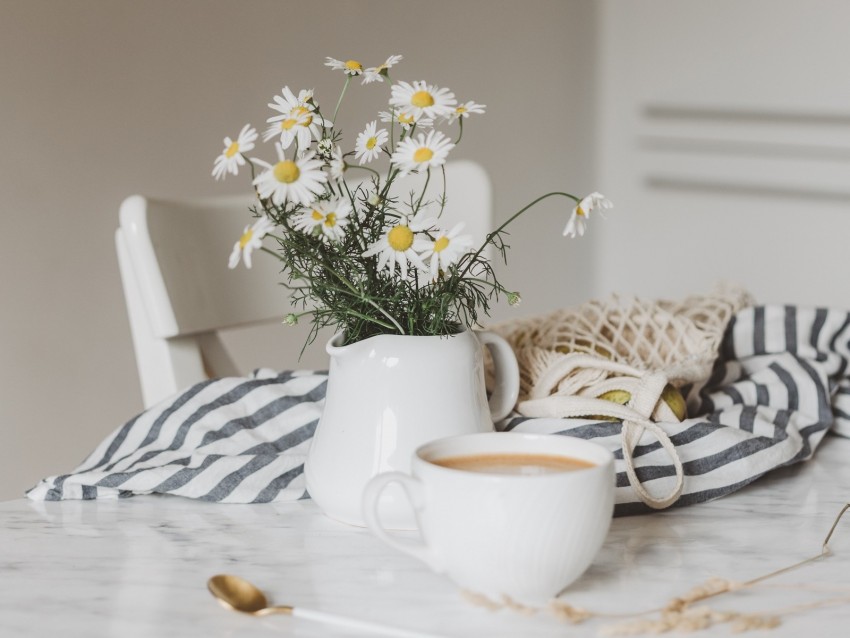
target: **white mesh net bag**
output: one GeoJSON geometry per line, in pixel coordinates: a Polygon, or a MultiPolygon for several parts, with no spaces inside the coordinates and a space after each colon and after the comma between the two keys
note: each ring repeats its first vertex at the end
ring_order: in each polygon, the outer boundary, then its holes
{"type": "Polygon", "coordinates": [[[683,384],[708,379],[728,321],[741,309],[753,303],[750,296],[740,289],[723,285],[707,295],[689,297],[679,302],[652,301],[614,296],[606,300],[590,301],[575,309],[564,309],[545,316],[510,322],[490,327],[513,346],[520,368],[521,384],[517,412],[526,417],[578,417],[622,420],[623,454],[630,483],[640,499],[653,508],[664,508],[675,502],[683,488],[683,469],[674,446],[657,421],[682,421],[687,416],[684,401],[677,388],[683,384]],[[644,432],[653,435],[670,455],[676,470],[676,487],[667,495],[658,498],[646,492],[635,474],[632,453],[644,432]]]}

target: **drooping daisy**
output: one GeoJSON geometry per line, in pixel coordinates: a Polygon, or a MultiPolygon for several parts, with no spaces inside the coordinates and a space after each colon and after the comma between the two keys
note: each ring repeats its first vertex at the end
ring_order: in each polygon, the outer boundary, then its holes
{"type": "Polygon", "coordinates": [[[423,115],[430,118],[443,117],[449,117],[455,108],[456,102],[454,94],[447,89],[429,85],[423,81],[417,81],[412,84],[401,82],[392,86],[389,104],[399,110],[411,113],[417,119],[423,115]]]}
{"type": "Polygon", "coordinates": [[[427,135],[420,133],[416,139],[408,138],[401,142],[391,157],[391,162],[401,169],[400,175],[403,176],[414,170],[427,168],[444,164],[447,156],[454,145],[441,131],[431,130],[427,135]]]}
{"type": "Polygon", "coordinates": [[[609,209],[613,207],[612,202],[596,191],[581,200],[573,210],[563,232],[563,236],[568,236],[573,238],[577,235],[582,236],[585,231],[587,218],[590,212],[599,209],[609,209]]]}
{"type": "Polygon", "coordinates": [[[238,264],[241,258],[247,268],[251,269],[252,265],[251,255],[253,251],[261,247],[263,237],[275,227],[273,223],[267,216],[262,216],[252,225],[246,226],[242,236],[235,244],[229,259],[229,268],[234,269],[238,264]]]}
{"type": "Polygon", "coordinates": [[[279,161],[273,165],[257,159],[253,161],[267,169],[253,181],[261,198],[265,199],[270,197],[275,205],[283,205],[287,202],[299,203],[306,206],[313,202],[324,189],[323,184],[327,181],[327,177],[321,169],[323,162],[315,158],[315,151],[311,151],[294,160],[286,159],[281,144],[276,144],[279,161]]]}
{"type": "Polygon", "coordinates": [[[270,125],[264,133],[263,138],[265,142],[279,135],[281,144],[285,150],[297,139],[299,149],[303,151],[309,147],[313,139],[321,140],[323,128],[332,126],[329,122],[325,121],[315,110],[312,91],[301,90],[296,97],[286,85],[281,91],[282,95],[275,95],[272,102],[267,105],[280,114],[270,117],[267,121],[270,125]]]}
{"type": "Polygon", "coordinates": [[[458,119],[462,118],[466,119],[473,113],[483,114],[485,111],[486,105],[478,104],[472,101],[469,101],[463,104],[460,104],[455,108],[453,113],[449,116],[449,121],[453,122],[458,119]]]}
{"type": "Polygon", "coordinates": [[[345,162],[341,148],[337,145],[333,149],[331,153],[331,158],[328,164],[328,171],[331,179],[338,181],[342,179],[347,166],[345,162]]]}
{"type": "Polygon", "coordinates": [[[377,125],[377,121],[373,121],[366,125],[366,129],[357,136],[355,147],[355,157],[361,165],[373,161],[379,156],[382,151],[382,147],[388,140],[388,132],[384,129],[376,130],[377,125]]]}
{"type": "Polygon", "coordinates": [[[308,233],[315,232],[318,228],[323,238],[327,240],[339,241],[344,237],[345,227],[348,223],[348,217],[352,210],[350,203],[345,199],[334,199],[327,201],[318,201],[313,203],[308,210],[300,214],[295,221],[295,228],[308,233]]]}
{"type": "Polygon", "coordinates": [[[430,260],[428,266],[431,281],[437,279],[441,271],[446,272],[451,264],[456,263],[461,256],[469,251],[473,244],[473,238],[469,235],[460,235],[465,223],[458,223],[448,232],[439,231],[434,233],[435,239],[425,238],[418,238],[414,243],[414,247],[424,262],[430,260]]]}
{"type": "Polygon", "coordinates": [[[399,55],[392,55],[381,65],[365,69],[363,76],[362,84],[367,84],[376,81],[383,82],[384,78],[387,74],[387,70],[402,60],[403,56],[399,55]]]}
{"type": "Polygon", "coordinates": [[[379,240],[373,243],[362,255],[367,257],[379,254],[378,263],[378,271],[382,270],[386,266],[392,275],[396,272],[395,267],[398,263],[402,279],[406,279],[408,275],[408,263],[423,270],[428,270],[413,246],[416,238],[415,233],[428,230],[433,223],[433,219],[420,219],[421,215],[412,219],[404,217],[385,227],[379,240]]]}
{"type": "Polygon", "coordinates": [[[424,117],[417,118],[411,113],[403,110],[399,110],[394,112],[381,111],[379,114],[381,121],[389,123],[394,122],[400,125],[404,130],[408,130],[415,125],[421,128],[428,128],[433,126],[433,119],[424,117]]]}
{"type": "Polygon", "coordinates": [[[253,149],[258,135],[256,130],[247,123],[241,130],[235,142],[229,137],[225,137],[223,141],[224,145],[224,149],[220,155],[215,159],[212,174],[216,180],[223,179],[227,173],[237,175],[239,166],[245,165],[245,160],[243,154],[253,149]]]}
{"type": "Polygon", "coordinates": [[[350,59],[344,62],[327,56],[325,65],[335,70],[342,70],[346,75],[353,76],[357,76],[363,74],[364,71],[363,66],[360,62],[350,59]]]}

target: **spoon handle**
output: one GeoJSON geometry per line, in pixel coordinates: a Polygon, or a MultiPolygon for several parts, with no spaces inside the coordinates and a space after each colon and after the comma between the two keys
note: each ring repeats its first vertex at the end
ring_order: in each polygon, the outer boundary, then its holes
{"type": "Polygon", "coordinates": [[[350,618],[338,616],[332,614],[295,607],[291,612],[294,617],[347,627],[360,630],[374,634],[396,636],[400,638],[440,638],[432,634],[426,634],[417,632],[350,618]]]}

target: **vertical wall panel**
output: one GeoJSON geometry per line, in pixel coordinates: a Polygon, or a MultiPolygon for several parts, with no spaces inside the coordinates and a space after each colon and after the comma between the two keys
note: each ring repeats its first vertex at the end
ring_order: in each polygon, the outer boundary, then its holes
{"type": "Polygon", "coordinates": [[[844,284],[850,264],[850,87],[844,79],[850,48],[850,4],[828,1],[723,0],[707,3],[654,0],[640,3],[604,2],[600,18],[599,181],[618,206],[597,242],[599,257],[595,283],[599,295],[612,291],[667,297],[703,292],[720,280],[734,281],[749,289],[758,300],[850,307],[850,289],[844,284]]]}

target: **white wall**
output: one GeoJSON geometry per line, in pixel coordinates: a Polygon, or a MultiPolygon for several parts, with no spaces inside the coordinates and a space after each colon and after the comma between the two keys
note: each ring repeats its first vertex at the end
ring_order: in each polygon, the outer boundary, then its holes
{"type": "MultiPolygon", "coordinates": [[[[470,122],[456,156],[476,159],[488,168],[494,183],[497,220],[503,220],[534,197],[549,190],[593,190],[594,5],[590,0],[502,2],[493,0],[411,2],[377,1],[304,3],[288,1],[130,0],[0,0],[0,237],[0,480],[0,499],[17,497],[42,476],[70,471],[103,437],[141,409],[141,402],[113,244],[119,203],[131,193],[177,198],[246,192],[247,181],[216,183],[208,176],[224,135],[233,135],[244,122],[264,123],[267,102],[284,84],[335,97],[340,78],[322,65],[325,56],[357,57],[374,64],[393,52],[406,55],[396,77],[447,85],[461,98],[488,104],[488,115],[470,122]]],[[[522,314],[531,314],[582,301],[591,293],[585,263],[595,240],[565,245],[559,234],[569,210],[563,203],[546,202],[512,229],[510,269],[501,268],[503,283],[523,291],[522,314]]],[[[293,367],[300,342],[282,326],[271,326],[254,342],[243,332],[230,337],[244,366],[293,367]]],[[[353,86],[349,112],[340,119],[349,143],[375,107],[377,88],[353,86]]],[[[301,365],[324,361],[319,347],[301,365]]],[[[497,318],[519,314],[501,306],[497,318]]]]}
{"type": "Polygon", "coordinates": [[[620,2],[613,0],[600,4],[599,187],[620,205],[611,231],[598,235],[600,260],[593,286],[598,294],[616,291],[655,297],[675,297],[706,291],[719,279],[734,281],[750,290],[760,302],[796,303],[850,308],[850,290],[845,283],[850,232],[850,89],[846,78],[850,47],[850,4],[833,0],[745,0],[620,2]]]}

